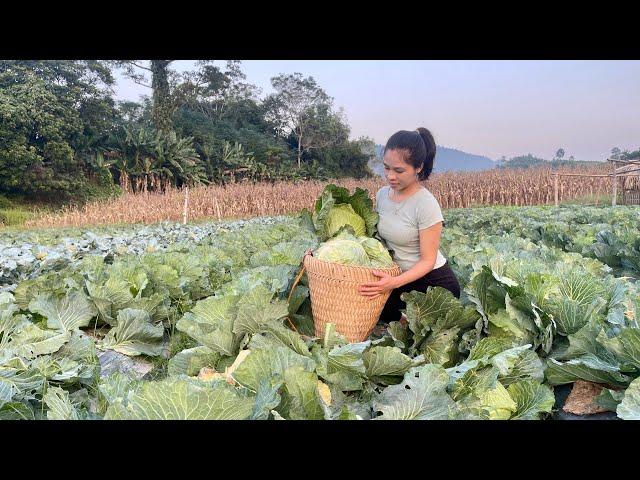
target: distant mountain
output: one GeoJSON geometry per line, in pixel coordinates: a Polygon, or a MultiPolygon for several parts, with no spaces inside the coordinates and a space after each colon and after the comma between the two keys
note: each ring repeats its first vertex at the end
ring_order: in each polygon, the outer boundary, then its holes
{"type": "MultiPolygon", "coordinates": [[[[485,156],[472,154],[455,149],[439,146],[437,146],[436,155],[434,162],[434,172],[453,171],[476,171],[490,169],[496,167],[496,162],[485,156]]],[[[376,160],[369,161],[369,166],[377,175],[384,176],[384,170],[382,162],[382,158],[384,149],[384,145],[376,145],[376,160]]]]}

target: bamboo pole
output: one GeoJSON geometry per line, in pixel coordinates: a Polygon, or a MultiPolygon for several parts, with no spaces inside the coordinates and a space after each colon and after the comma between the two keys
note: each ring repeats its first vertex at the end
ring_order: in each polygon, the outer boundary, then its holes
{"type": "Polygon", "coordinates": [[[614,171],[612,177],[613,186],[612,191],[613,189],[612,200],[612,206],[616,206],[617,204],[617,177],[615,169],[616,165],[615,161],[614,163],[614,171]]]}
{"type": "MultiPolygon", "coordinates": [[[[567,176],[590,177],[597,177],[601,178],[608,177],[613,177],[614,173],[604,174],[582,174],[560,173],[554,173],[554,175],[563,176],[567,176]]],[[[640,168],[634,169],[621,172],[615,172],[616,177],[617,176],[619,177],[634,176],[629,174],[636,172],[640,172],[640,168]]]]}
{"type": "Polygon", "coordinates": [[[214,194],[213,199],[216,209],[218,221],[222,221],[222,217],[219,204],[217,199],[215,195],[214,194]]]}
{"type": "Polygon", "coordinates": [[[630,159],[626,160],[616,159],[610,159],[612,158],[606,160],[609,162],[611,162],[615,164],[618,163],[625,165],[632,164],[640,164],[640,158],[630,159]]]}
{"type": "Polygon", "coordinates": [[[183,224],[187,224],[187,217],[189,198],[189,190],[188,185],[185,189],[185,198],[183,210],[183,224]]]}
{"type": "Polygon", "coordinates": [[[555,174],[554,184],[554,188],[555,206],[557,207],[559,206],[558,195],[558,173],[555,174]]]}
{"type": "Polygon", "coordinates": [[[623,174],[635,173],[633,172],[638,172],[640,171],[640,167],[638,168],[637,168],[621,171],[616,172],[617,175],[620,176],[626,176],[623,174]]]}

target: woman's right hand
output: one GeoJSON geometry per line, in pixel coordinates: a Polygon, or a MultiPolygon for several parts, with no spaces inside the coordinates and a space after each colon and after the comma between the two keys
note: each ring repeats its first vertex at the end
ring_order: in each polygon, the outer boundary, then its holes
{"type": "Polygon", "coordinates": [[[308,254],[309,255],[313,256],[313,250],[310,248],[306,250],[304,254],[305,258],[308,254]]]}

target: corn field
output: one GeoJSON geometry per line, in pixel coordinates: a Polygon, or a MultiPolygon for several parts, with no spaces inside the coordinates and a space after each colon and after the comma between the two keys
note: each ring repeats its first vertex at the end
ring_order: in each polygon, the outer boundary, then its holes
{"type": "MultiPolygon", "coordinates": [[[[206,186],[189,189],[187,220],[210,219],[217,220],[292,213],[305,208],[312,209],[316,199],[327,184],[332,183],[349,188],[352,192],[357,187],[368,189],[373,201],[376,191],[386,183],[383,179],[377,177],[369,179],[346,179],[322,181],[259,183],[242,182],[223,186],[206,186]]],[[[608,173],[608,167],[604,165],[596,167],[552,170],[548,168],[517,170],[491,170],[479,172],[452,172],[436,173],[424,184],[435,196],[443,209],[489,205],[509,205],[516,206],[554,204],[554,172],[594,174],[608,173]]],[[[152,223],[166,220],[179,222],[184,220],[185,190],[169,189],[164,193],[128,193],[115,200],[89,203],[82,207],[64,209],[55,214],[46,215],[25,224],[27,228],[37,228],[128,223],[152,223]]],[[[607,178],[587,177],[559,177],[559,201],[564,201],[583,198],[597,201],[611,192],[611,180],[607,178]]]]}

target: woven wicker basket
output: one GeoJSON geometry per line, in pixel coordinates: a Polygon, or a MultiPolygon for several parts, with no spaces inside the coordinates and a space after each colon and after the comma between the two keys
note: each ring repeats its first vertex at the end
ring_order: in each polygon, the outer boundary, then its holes
{"type": "Polygon", "coordinates": [[[391,292],[379,296],[372,300],[358,292],[358,285],[379,280],[371,271],[376,270],[388,273],[392,276],[397,276],[402,273],[401,269],[396,265],[390,268],[374,268],[355,266],[348,266],[320,260],[308,254],[304,259],[303,264],[307,271],[315,333],[318,338],[324,336],[325,327],[328,322],[334,324],[336,331],[341,334],[350,342],[357,342],[364,341],[369,335],[375,326],[391,292]]]}

